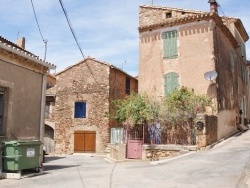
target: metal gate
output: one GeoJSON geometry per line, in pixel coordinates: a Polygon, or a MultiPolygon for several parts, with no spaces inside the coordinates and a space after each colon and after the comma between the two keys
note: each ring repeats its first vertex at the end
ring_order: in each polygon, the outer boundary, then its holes
{"type": "Polygon", "coordinates": [[[127,144],[127,158],[134,159],[141,159],[142,155],[143,136],[143,129],[144,131],[143,125],[136,125],[132,128],[129,127],[131,126],[126,126],[125,129],[125,141],[127,144]]]}
{"type": "Polygon", "coordinates": [[[95,152],[96,150],[96,132],[94,131],[75,131],[74,134],[74,152],[78,153],[85,152],[95,152]]]}

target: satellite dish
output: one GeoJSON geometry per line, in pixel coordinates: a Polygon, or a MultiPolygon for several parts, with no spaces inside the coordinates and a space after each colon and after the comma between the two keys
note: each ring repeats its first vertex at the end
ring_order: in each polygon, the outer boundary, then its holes
{"type": "Polygon", "coordinates": [[[209,71],[204,74],[204,78],[209,81],[211,81],[215,79],[218,75],[216,71],[209,71]]]}

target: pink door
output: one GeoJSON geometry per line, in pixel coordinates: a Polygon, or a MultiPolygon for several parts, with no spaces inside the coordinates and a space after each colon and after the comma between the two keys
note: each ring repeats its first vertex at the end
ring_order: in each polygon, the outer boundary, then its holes
{"type": "Polygon", "coordinates": [[[127,149],[127,158],[134,159],[141,159],[142,155],[142,146],[143,142],[140,140],[128,140],[127,149]]]}

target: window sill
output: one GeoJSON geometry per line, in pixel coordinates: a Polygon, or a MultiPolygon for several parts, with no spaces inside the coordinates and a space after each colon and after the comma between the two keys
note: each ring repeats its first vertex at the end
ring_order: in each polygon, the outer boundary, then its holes
{"type": "Polygon", "coordinates": [[[175,59],[179,57],[180,56],[174,56],[172,57],[163,57],[164,61],[166,59],[175,59]]]}

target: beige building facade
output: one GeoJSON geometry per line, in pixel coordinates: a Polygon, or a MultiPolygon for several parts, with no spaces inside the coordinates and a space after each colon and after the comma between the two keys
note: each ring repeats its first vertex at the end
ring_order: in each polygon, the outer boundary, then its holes
{"type": "Polygon", "coordinates": [[[247,104],[249,92],[248,82],[249,76],[246,66],[246,58],[245,43],[249,38],[239,18],[220,17],[212,7],[210,12],[205,12],[166,7],[146,6],[140,6],[139,19],[139,48],[140,52],[139,73],[138,79],[139,83],[139,92],[145,92],[154,99],[160,100],[175,88],[183,86],[190,88],[196,93],[205,94],[212,98],[213,103],[215,110],[213,113],[209,109],[208,114],[212,114],[218,117],[217,131],[217,140],[230,135],[237,130],[237,125],[247,123],[249,118],[247,104]],[[212,74],[211,78],[204,76],[206,72],[206,75],[212,74]]]}
{"type": "Polygon", "coordinates": [[[39,140],[43,142],[44,130],[43,126],[44,122],[44,117],[46,82],[46,77],[50,69],[55,69],[55,66],[47,63],[43,61],[33,54],[24,49],[24,38],[21,39],[21,47],[9,41],[2,37],[0,37],[0,108],[0,142],[12,140],[39,140]]]}
{"type": "Polygon", "coordinates": [[[53,104],[51,115],[46,120],[47,125],[54,129],[54,153],[59,154],[69,154],[83,152],[94,152],[101,153],[103,151],[110,141],[110,129],[113,127],[120,127],[116,122],[112,121],[109,115],[112,109],[112,100],[124,98],[124,97],[132,92],[137,92],[138,85],[137,80],[123,71],[111,65],[89,57],[74,65],[69,67],[56,75],[56,85],[48,90],[47,91],[47,99],[54,97],[55,101],[50,103],[53,104]]]}

